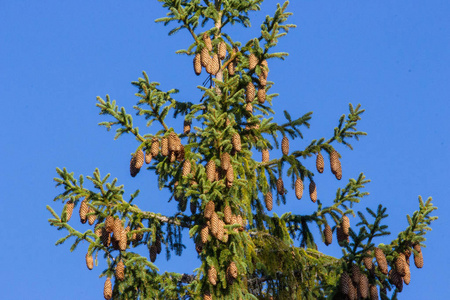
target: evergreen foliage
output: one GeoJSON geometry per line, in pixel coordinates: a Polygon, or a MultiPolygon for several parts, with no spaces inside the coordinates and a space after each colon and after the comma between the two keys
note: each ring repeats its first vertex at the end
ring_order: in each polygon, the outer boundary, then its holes
{"type": "Polygon", "coordinates": [[[207,85],[197,87],[204,93],[199,103],[175,100],[176,89],[164,91],[143,72],[143,77],[132,83],[137,89],[136,115],[145,117],[151,132],[142,134],[133,123],[133,117],[108,96],[97,99],[100,114],[110,116],[113,120],[99,123],[109,129],[116,127],[115,140],[125,133],[133,134],[137,142],[130,161],[130,176],[145,176],[145,171],[138,175],[145,162],[149,165],[146,169],[157,174],[159,189],[168,189],[178,204],[178,210],[172,217],[141,210],[136,203],[139,189],[129,197],[124,196],[124,186],[95,170],[92,176],[76,176],[65,169],[57,169],[56,184],[64,189],[54,200],[66,203],[60,215],[47,205],[53,217],[49,221],[53,227],[67,230],[67,235],[56,242],[58,246],[74,236],[71,252],[79,245],[88,245],[86,260],[89,270],[102,254],[109,267],[100,274],[106,278],[104,296],[109,300],[111,279],[113,283],[112,299],[336,299],[354,299],[355,295],[370,297],[379,286],[381,299],[395,299],[405,283],[409,285],[409,258],[411,254],[423,265],[421,249],[431,222],[437,218],[429,215],[436,209],[429,198],[426,202],[419,198],[419,210],[407,217],[409,225],[389,244],[375,244],[376,237],[390,235],[385,224],[386,209],[380,205],[376,211],[367,208],[365,213],[352,210],[368,193],[363,190],[369,181],[362,173],[339,188],[332,202],[317,200],[317,187],[314,181],[315,171],[306,168],[303,161],[317,158],[317,170],[322,174],[324,167],[324,156],[330,158],[331,172],[340,180],[342,176],[340,156],[336,149],[341,144],[353,149],[352,141],[366,134],[356,128],[364,110],[358,105],[349,104],[349,113],[341,116],[331,137],[312,140],[304,149],[289,149],[289,142],[303,137],[302,131],[310,127],[311,111],[296,119],[284,110],[285,123],[274,123],[271,105],[277,95],[269,93],[273,83],[268,80],[270,60],[277,58],[284,59],[287,53],[272,50],[294,25],[288,23],[287,2],[277,6],[273,16],[267,16],[261,27],[261,35],[244,43],[233,39],[225,31],[227,26],[238,23],[246,27],[250,26],[249,12],[258,10],[263,0],[192,0],[159,0],[168,11],[167,16],[155,21],[174,26],[169,36],[184,28],[192,35],[193,43],[177,53],[189,55],[194,61],[193,74],[200,74],[203,65],[209,75],[207,85]],[[164,243],[169,259],[172,252],[180,256],[185,248],[181,236],[188,231],[201,262],[193,274],[159,273],[155,261],[164,243]],[[298,199],[302,198],[304,186],[309,186],[310,199],[317,203],[317,210],[308,216],[287,212],[280,216],[268,214],[274,202],[279,206],[289,200],[286,191],[291,187],[298,199]],[[342,249],[342,258],[331,257],[317,250],[318,239],[330,244],[334,232],[342,249]],[[74,220],[68,223],[74,207],[80,210],[81,221],[96,225],[83,232],[75,229],[74,220]],[[374,261],[375,248],[380,249],[391,271],[391,276],[381,271],[378,256],[374,261]],[[174,118],[182,118],[184,129],[170,127],[166,122],[170,112],[174,118]],[[282,157],[276,158],[267,151],[284,147],[282,157]],[[148,256],[140,256],[133,249],[148,247],[148,256]],[[319,226],[322,235],[316,238],[311,231],[311,226],[319,226]],[[265,153],[261,162],[255,159],[257,151],[265,153]],[[85,178],[90,182],[91,189],[85,185],[85,178]],[[185,212],[188,204],[191,212],[185,212]]]}

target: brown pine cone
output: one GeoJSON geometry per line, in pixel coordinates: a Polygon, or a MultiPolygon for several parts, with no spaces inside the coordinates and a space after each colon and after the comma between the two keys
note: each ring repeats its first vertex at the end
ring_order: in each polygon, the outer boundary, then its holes
{"type": "Polygon", "coordinates": [[[232,277],[235,279],[238,277],[238,270],[236,265],[235,262],[231,262],[228,268],[228,272],[231,276],[232,277]]]}
{"type": "Polygon", "coordinates": [[[349,295],[351,286],[352,284],[351,279],[348,273],[347,272],[343,272],[340,279],[340,287],[341,293],[343,293],[345,295],[349,295]]]}
{"type": "Polygon", "coordinates": [[[238,215],[236,218],[237,223],[241,226],[237,229],[240,231],[243,231],[244,229],[244,223],[243,219],[241,215],[238,215]]]}
{"type": "Polygon", "coordinates": [[[210,268],[208,270],[208,279],[211,284],[215,286],[217,283],[217,272],[214,266],[210,266],[210,268]]]}
{"type": "Polygon", "coordinates": [[[338,152],[335,150],[333,150],[330,155],[330,164],[332,173],[333,173],[338,180],[340,180],[342,177],[342,170],[338,152]]]}
{"type": "Polygon", "coordinates": [[[373,267],[372,257],[371,255],[371,251],[369,251],[371,250],[367,251],[367,254],[371,256],[367,256],[363,258],[363,262],[367,270],[371,271],[373,267]]]}
{"type": "Polygon", "coordinates": [[[197,53],[194,57],[193,63],[194,67],[194,71],[196,75],[200,75],[201,74],[202,66],[201,61],[201,57],[200,53],[197,53]]]}
{"type": "Polygon", "coordinates": [[[164,137],[161,140],[161,154],[164,156],[168,156],[169,152],[169,143],[168,138],[164,137]]]}
{"type": "Polygon", "coordinates": [[[311,180],[309,187],[309,192],[311,201],[315,203],[317,200],[317,193],[316,186],[315,182],[311,180]]]}
{"type": "Polygon", "coordinates": [[[206,219],[210,219],[212,215],[212,214],[215,210],[215,205],[213,201],[210,201],[206,204],[204,212],[204,216],[206,219]]]}
{"type": "Polygon", "coordinates": [[[189,134],[191,130],[191,128],[192,122],[189,120],[184,120],[183,131],[184,134],[189,134]]]}
{"type": "Polygon", "coordinates": [[[73,212],[74,206],[74,202],[71,200],[69,200],[66,204],[65,208],[66,218],[66,222],[68,222],[71,218],[73,212]]]}
{"type": "Polygon", "coordinates": [[[117,264],[115,270],[116,279],[120,281],[123,281],[125,278],[124,274],[125,268],[125,266],[122,260],[120,260],[117,264]]]}
{"type": "Polygon", "coordinates": [[[212,75],[216,75],[219,72],[220,68],[220,60],[217,54],[214,54],[211,61],[211,69],[212,75]]]}
{"type": "Polygon", "coordinates": [[[212,160],[210,160],[206,165],[206,169],[207,179],[211,182],[213,182],[215,179],[216,166],[214,161],[212,160]]]}
{"type": "Polygon", "coordinates": [[[102,243],[105,247],[109,247],[109,246],[111,242],[111,237],[109,232],[104,228],[102,228],[102,232],[101,239],[102,243]]]}
{"type": "Polygon", "coordinates": [[[316,166],[317,170],[319,173],[323,173],[324,169],[324,159],[321,153],[319,152],[316,159],[316,166]]]}
{"type": "Polygon", "coordinates": [[[160,147],[158,139],[154,138],[152,140],[151,149],[150,147],[150,152],[152,156],[152,157],[156,157],[159,153],[159,145],[160,147]]]}
{"type": "Polygon", "coordinates": [[[297,199],[301,200],[300,199],[302,198],[303,192],[304,187],[303,182],[300,177],[298,177],[295,182],[295,192],[297,199]]]}
{"type": "Polygon", "coordinates": [[[337,225],[336,228],[336,232],[338,243],[340,246],[344,246],[345,244],[349,242],[349,236],[344,234],[342,229],[340,225],[337,225]]]}
{"type": "Polygon", "coordinates": [[[271,192],[269,191],[265,196],[265,204],[268,211],[271,211],[273,207],[273,196],[271,192]]]}
{"type": "Polygon", "coordinates": [[[230,165],[226,172],[227,186],[230,187],[231,187],[231,186],[234,181],[234,170],[232,165],[230,165]]]}
{"type": "Polygon", "coordinates": [[[370,295],[370,300],[377,300],[379,299],[378,290],[376,285],[370,285],[369,289],[370,295]]]}
{"type": "Polygon", "coordinates": [[[262,162],[268,162],[270,160],[270,156],[269,151],[268,149],[262,149],[262,162]]]}
{"type": "Polygon", "coordinates": [[[266,60],[265,59],[261,61],[261,73],[264,78],[267,79],[269,70],[268,68],[268,64],[266,60]]]}
{"type": "MultiPolygon", "coordinates": [[[[152,156],[150,152],[145,152],[145,162],[146,164],[150,164],[151,160],[152,160],[152,156]]],[[[147,151],[149,151],[148,149],[147,151]]]]}
{"type": "Polygon", "coordinates": [[[327,224],[326,223],[324,230],[325,243],[327,246],[331,244],[332,242],[332,231],[331,227],[327,224]]]}
{"type": "Polygon", "coordinates": [[[160,254],[162,250],[162,246],[161,242],[160,237],[159,235],[156,236],[155,245],[157,250],[157,254],[160,254]]]}
{"type": "Polygon", "coordinates": [[[282,140],[282,151],[283,155],[288,155],[289,153],[289,141],[287,137],[285,135],[282,140]]]}
{"type": "Polygon", "coordinates": [[[277,191],[279,195],[284,195],[285,191],[284,186],[284,184],[281,176],[277,181],[276,184],[277,191]]]}
{"type": "Polygon", "coordinates": [[[377,261],[378,267],[381,273],[385,274],[386,276],[388,273],[388,267],[385,255],[383,251],[379,248],[375,248],[375,257],[377,261]]]}
{"type": "Polygon", "coordinates": [[[94,232],[97,237],[101,237],[102,233],[102,230],[101,223],[97,223],[94,228],[94,232]]]}
{"type": "Polygon", "coordinates": [[[205,245],[208,240],[209,232],[209,230],[208,226],[205,225],[201,230],[200,234],[201,238],[201,242],[205,245]]]}
{"type": "Polygon", "coordinates": [[[257,98],[259,103],[262,104],[264,104],[266,97],[266,91],[264,87],[265,86],[259,86],[257,94],[257,98]]]}
{"type": "MultiPolygon", "coordinates": [[[[251,114],[253,114],[253,107],[252,103],[246,103],[245,108],[245,110],[251,114]]],[[[246,126],[246,129],[248,129],[248,126],[246,126]]]]}
{"type": "Polygon", "coordinates": [[[261,86],[266,86],[267,84],[267,77],[263,75],[265,74],[261,73],[259,76],[259,82],[261,86]]]}
{"type": "Polygon", "coordinates": [[[126,230],[122,227],[120,231],[119,248],[120,251],[126,251],[128,241],[127,238],[127,234],[126,230]]]}
{"type": "Polygon", "coordinates": [[[94,263],[93,258],[91,254],[87,253],[86,256],[86,265],[89,270],[92,270],[94,265],[94,263]]]}
{"type": "Polygon", "coordinates": [[[222,154],[221,159],[221,166],[223,170],[228,170],[228,167],[229,169],[231,159],[229,153],[226,152],[222,154]]]}
{"type": "Polygon", "coordinates": [[[258,60],[256,56],[252,53],[249,56],[249,70],[251,70],[255,69],[256,65],[258,64],[258,60]]]}
{"type": "Polygon", "coordinates": [[[218,216],[214,211],[211,216],[210,223],[210,231],[213,236],[217,237],[217,233],[219,229],[219,221],[218,216]]]}
{"type": "Polygon", "coordinates": [[[107,300],[113,299],[112,298],[112,284],[110,278],[108,277],[105,282],[104,287],[104,292],[103,290],[104,298],[107,300]]]}
{"type": "Polygon", "coordinates": [[[218,53],[219,57],[221,60],[225,59],[226,55],[227,48],[226,47],[226,43],[222,41],[221,41],[218,46],[218,53]]]}
{"type": "Polygon", "coordinates": [[[88,201],[86,198],[81,202],[79,212],[81,223],[85,224],[87,220],[87,214],[89,210],[88,201]]]}
{"type": "Polygon", "coordinates": [[[255,87],[252,82],[251,80],[247,85],[246,88],[246,102],[250,103],[251,102],[254,100],[255,96],[255,87]]]}
{"type": "Polygon", "coordinates": [[[235,74],[235,67],[236,63],[233,61],[232,61],[227,65],[228,73],[230,76],[234,76],[235,74]]]}
{"type": "Polygon", "coordinates": [[[110,233],[113,232],[114,226],[114,216],[109,215],[106,217],[105,226],[106,230],[110,233]]]}
{"type": "Polygon", "coordinates": [[[396,260],[395,261],[395,267],[398,274],[402,277],[404,277],[406,274],[406,265],[407,267],[405,255],[403,253],[399,253],[399,254],[396,260]]]}
{"type": "Polygon", "coordinates": [[[91,207],[88,208],[88,213],[89,215],[87,216],[88,222],[89,225],[93,225],[95,222],[97,216],[95,214],[95,210],[91,207]]]}
{"type": "Polygon", "coordinates": [[[216,237],[218,240],[223,240],[224,234],[225,229],[224,228],[225,225],[223,221],[219,219],[218,222],[218,228],[217,232],[216,237]]]}
{"type": "Polygon", "coordinates": [[[364,273],[362,273],[359,280],[358,287],[359,293],[360,291],[361,298],[366,299],[364,298],[368,298],[369,294],[369,281],[367,277],[364,273]]]}
{"type": "Polygon", "coordinates": [[[210,36],[206,31],[204,34],[203,32],[203,40],[205,44],[205,47],[210,51],[212,51],[213,47],[212,49],[212,42],[210,36]]]}
{"type": "Polygon", "coordinates": [[[231,224],[232,218],[232,214],[231,207],[228,205],[226,205],[224,209],[224,219],[227,224],[231,224]]]}
{"type": "Polygon", "coordinates": [[[203,300],[211,300],[213,299],[209,291],[206,291],[203,296],[203,300]]]}
{"type": "Polygon", "coordinates": [[[200,254],[203,250],[203,243],[199,240],[198,240],[195,245],[195,248],[198,254],[200,254]]]}
{"type": "Polygon", "coordinates": [[[407,264],[406,266],[405,271],[405,276],[403,276],[404,283],[407,285],[409,285],[410,281],[411,281],[411,277],[410,268],[407,264]]]}
{"type": "Polygon", "coordinates": [[[391,269],[389,272],[389,274],[388,278],[390,283],[395,285],[399,292],[401,292],[403,288],[403,280],[402,278],[395,269],[391,269]]]}
{"type": "Polygon", "coordinates": [[[123,227],[122,221],[118,218],[114,220],[113,233],[117,240],[120,240],[120,238],[123,227]]]}
{"type": "Polygon", "coordinates": [[[423,260],[423,256],[420,245],[418,244],[414,244],[413,247],[415,251],[414,254],[414,262],[416,267],[418,268],[422,268],[424,263],[423,260]]]}
{"type": "Polygon", "coordinates": [[[241,150],[241,139],[239,134],[238,133],[234,133],[232,137],[232,143],[233,147],[236,152],[240,152],[241,150]]]}
{"type": "MultiPolygon", "coordinates": [[[[231,223],[232,225],[239,224],[236,216],[233,214],[231,218],[231,223]]],[[[233,232],[234,231],[237,233],[239,230],[239,228],[233,228],[233,232]]]]}
{"type": "Polygon", "coordinates": [[[149,253],[150,251],[150,259],[152,263],[155,262],[157,255],[157,250],[155,245],[151,245],[150,248],[149,253]]]}
{"type": "Polygon", "coordinates": [[[343,217],[342,215],[341,225],[343,232],[345,235],[349,235],[350,221],[348,217],[349,216],[344,215],[343,217]]]}
{"type": "Polygon", "coordinates": [[[190,175],[191,169],[191,164],[190,159],[189,161],[188,159],[184,161],[182,169],[182,175],[183,177],[188,175],[189,173],[190,175]]]}
{"type": "Polygon", "coordinates": [[[358,265],[354,264],[353,263],[351,269],[352,275],[351,277],[354,284],[358,284],[360,280],[361,273],[359,268],[358,265]]]}

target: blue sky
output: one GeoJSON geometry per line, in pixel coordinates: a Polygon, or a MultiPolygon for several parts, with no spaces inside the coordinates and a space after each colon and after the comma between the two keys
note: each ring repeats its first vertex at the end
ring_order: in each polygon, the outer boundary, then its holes
{"type": "MultiPolygon", "coordinates": [[[[192,43],[186,31],[170,37],[166,34],[170,29],[153,21],[166,14],[157,1],[22,1],[0,1],[0,102],[2,106],[0,194],[0,238],[3,242],[0,276],[0,299],[101,299],[104,279],[97,278],[106,265],[103,261],[90,272],[83,261],[88,245],[81,245],[71,254],[69,243],[57,247],[53,244],[64,234],[47,225],[49,214],[44,207],[49,204],[60,212],[62,205],[51,200],[61,191],[54,186],[55,167],[65,167],[76,174],[90,175],[98,167],[102,174],[110,173],[123,184],[128,195],[141,188],[138,205],[148,210],[169,214],[174,213],[175,203],[167,203],[167,194],[156,189],[155,175],[142,171],[134,180],[128,175],[129,156],[138,145],[132,136],[125,136],[114,142],[114,134],[96,125],[106,117],[99,116],[95,98],[108,94],[130,112],[137,99],[130,83],[147,71],[151,80],[161,82],[161,89],[179,88],[178,100],[198,101],[199,93],[196,88],[205,78],[194,76],[191,58],[173,53],[192,43]]],[[[371,194],[355,209],[374,208],[380,203],[388,207],[390,231],[393,239],[407,224],[405,216],[418,208],[417,196],[433,197],[440,219],[433,224],[424,251],[425,267],[420,270],[413,267],[411,284],[400,295],[400,299],[444,299],[450,283],[448,253],[449,173],[450,58],[450,3],[446,1],[293,1],[288,10],[294,13],[290,21],[299,26],[279,42],[277,50],[291,53],[286,60],[269,61],[270,79],[276,83],[272,90],[281,95],[273,102],[277,120],[282,121],[282,110],[287,109],[293,117],[313,110],[311,129],[304,131],[304,140],[291,143],[291,149],[302,149],[313,139],[331,136],[340,115],[347,112],[348,103],[361,104],[366,110],[358,127],[369,135],[354,143],[354,152],[337,145],[337,150],[342,154],[343,180],[338,183],[330,172],[316,176],[319,196],[323,203],[330,203],[338,187],[361,172],[373,181],[365,188],[371,194]]],[[[189,246],[181,258],[174,255],[170,261],[158,256],[157,264],[161,271],[191,272],[198,264],[193,246],[186,240],[189,246]]],[[[246,41],[256,35],[263,17],[275,10],[276,1],[266,0],[261,11],[253,13],[253,27],[245,30],[241,27],[230,30],[235,40],[246,41]]],[[[310,213],[315,206],[307,200],[297,201],[290,192],[287,206],[275,207],[274,212],[310,213]]],[[[326,247],[319,242],[319,249],[330,255],[341,255],[337,244],[326,247]]],[[[159,127],[146,129],[143,121],[135,118],[142,132],[155,132],[159,127]]],[[[305,163],[313,169],[314,160],[305,163]]],[[[391,239],[378,239],[386,243],[391,239]]]]}

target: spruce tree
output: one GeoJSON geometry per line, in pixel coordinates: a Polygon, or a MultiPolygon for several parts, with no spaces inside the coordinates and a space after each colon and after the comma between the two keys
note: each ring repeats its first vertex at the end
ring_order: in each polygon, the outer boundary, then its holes
{"type": "Polygon", "coordinates": [[[101,122],[107,129],[116,128],[115,140],[125,133],[134,135],[136,142],[130,145],[132,152],[129,162],[130,176],[146,176],[146,172],[156,172],[159,189],[166,189],[178,204],[177,211],[170,217],[138,208],[138,190],[128,198],[116,179],[109,181],[110,173],[103,177],[97,168],[91,176],[76,178],[72,172],[58,168],[56,182],[64,190],[54,199],[65,204],[60,215],[47,205],[54,218],[48,220],[51,225],[69,232],[56,245],[75,237],[71,250],[79,246],[85,248],[87,268],[95,270],[92,257],[104,257],[108,267],[99,273],[105,280],[104,299],[383,299],[395,298],[411,280],[410,255],[419,269],[423,266],[424,236],[435,216],[429,216],[435,208],[429,199],[425,202],[419,196],[419,210],[407,216],[408,225],[390,244],[376,244],[376,238],[390,234],[385,224],[386,208],[380,204],[376,210],[354,211],[353,207],[369,194],[362,190],[369,181],[362,173],[355,179],[351,179],[337,190],[335,199],[319,199],[321,187],[315,184],[314,177],[328,170],[340,181],[344,169],[338,149],[343,145],[353,149],[351,142],[366,134],[356,128],[364,110],[358,105],[349,105],[349,112],[341,116],[331,137],[314,139],[304,149],[295,149],[289,144],[296,139],[303,139],[302,131],[310,127],[311,111],[296,119],[284,110],[285,123],[274,123],[272,104],[278,95],[269,93],[273,85],[268,74],[272,59],[284,59],[287,53],[274,51],[279,39],[287,34],[294,25],[288,23],[287,2],[278,6],[272,16],[267,16],[261,27],[261,35],[243,43],[228,35],[226,29],[235,24],[250,26],[249,12],[259,10],[262,0],[203,0],[159,0],[168,11],[167,16],[155,21],[174,26],[169,35],[186,29],[192,37],[192,44],[177,52],[193,60],[193,76],[200,75],[202,98],[196,102],[176,100],[177,89],[164,91],[143,72],[143,77],[132,83],[137,89],[136,115],[148,120],[146,133],[142,134],[133,123],[133,116],[109,98],[97,98],[100,114],[112,116],[112,121],[101,122]],[[186,249],[198,252],[199,266],[192,274],[157,273],[157,260],[163,246],[178,255],[185,251],[181,236],[188,233],[192,242],[186,249]],[[274,205],[281,205],[296,198],[314,202],[318,210],[308,215],[287,212],[280,216],[270,213],[274,205]],[[316,243],[321,240],[326,244],[337,243],[342,247],[342,257],[338,258],[319,252],[316,243]],[[317,172],[304,166],[305,160],[315,160],[317,172]],[[79,210],[81,226],[74,217],[69,223],[74,207],[79,210]],[[314,236],[310,228],[316,225],[320,228],[321,236],[314,236]],[[148,248],[148,255],[142,257],[134,249],[148,248]],[[169,113],[173,113],[175,128],[167,124],[169,113]],[[275,148],[281,148],[281,156],[270,153],[275,148]]]}

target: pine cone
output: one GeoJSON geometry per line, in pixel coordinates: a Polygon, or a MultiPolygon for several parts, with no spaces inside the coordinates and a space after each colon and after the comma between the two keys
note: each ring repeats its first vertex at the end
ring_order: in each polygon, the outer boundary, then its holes
{"type": "Polygon", "coordinates": [[[88,202],[86,198],[81,202],[79,212],[81,223],[85,224],[87,220],[87,214],[89,210],[88,202]]]}
{"type": "Polygon", "coordinates": [[[261,73],[263,77],[267,79],[269,70],[268,68],[268,64],[266,60],[265,59],[261,61],[261,73]]]}
{"type": "Polygon", "coordinates": [[[358,298],[357,290],[353,283],[351,283],[349,287],[349,296],[348,294],[349,300],[357,300],[358,298]]]}
{"type": "MultiPolygon", "coordinates": [[[[150,164],[151,160],[152,160],[152,156],[150,152],[146,152],[145,155],[145,162],[146,164],[150,164]]],[[[147,151],[149,151],[148,149],[147,151]]]]}
{"type": "Polygon", "coordinates": [[[102,228],[102,234],[101,239],[102,243],[105,247],[109,247],[109,246],[111,242],[111,237],[109,232],[104,228],[102,228]]]}
{"type": "Polygon", "coordinates": [[[161,242],[160,237],[159,235],[156,236],[155,245],[157,250],[157,254],[160,254],[162,250],[162,246],[161,242]]]}
{"type": "Polygon", "coordinates": [[[332,231],[331,227],[327,224],[326,224],[324,229],[325,243],[327,246],[331,244],[332,242],[332,231]]]}
{"type": "Polygon", "coordinates": [[[209,291],[206,291],[203,296],[203,300],[212,300],[212,297],[209,291]]]}
{"type": "Polygon", "coordinates": [[[211,284],[215,286],[217,283],[217,272],[214,266],[210,266],[210,268],[208,270],[208,279],[211,284]]]}
{"type": "Polygon", "coordinates": [[[224,219],[227,224],[231,224],[232,218],[232,214],[231,207],[228,205],[226,205],[224,209],[224,219]]]}
{"type": "Polygon", "coordinates": [[[416,267],[418,268],[422,268],[424,264],[423,257],[423,256],[422,252],[420,252],[417,254],[414,253],[414,262],[416,267]]]}
{"type": "Polygon", "coordinates": [[[250,103],[251,102],[254,100],[255,96],[255,87],[251,81],[247,84],[246,89],[246,102],[250,103]]]}
{"type": "Polygon", "coordinates": [[[211,216],[210,223],[210,231],[213,236],[217,237],[217,235],[219,227],[219,221],[218,216],[214,211],[211,216]]]}
{"type": "Polygon", "coordinates": [[[94,263],[93,258],[91,254],[87,253],[86,256],[86,265],[89,270],[92,270],[94,265],[94,263]]]}
{"type": "Polygon", "coordinates": [[[244,223],[243,219],[241,215],[238,215],[236,218],[237,223],[241,226],[237,229],[240,231],[243,231],[244,229],[244,223]]]}
{"type": "Polygon", "coordinates": [[[204,212],[204,216],[206,219],[210,219],[212,215],[212,214],[215,210],[215,205],[213,201],[210,201],[206,204],[204,212]]]}
{"type": "Polygon", "coordinates": [[[124,272],[125,266],[122,260],[120,260],[117,264],[115,270],[115,275],[117,280],[122,281],[125,279],[124,272]]]}
{"type": "Polygon", "coordinates": [[[233,277],[235,280],[238,276],[238,270],[236,265],[235,262],[231,262],[228,268],[228,272],[232,278],[233,277]]]}
{"type": "Polygon", "coordinates": [[[381,249],[377,248],[375,248],[375,257],[377,261],[378,267],[380,271],[381,272],[386,275],[388,274],[388,267],[387,263],[386,258],[383,251],[381,249]]]}
{"type": "Polygon", "coordinates": [[[220,68],[220,60],[217,54],[214,54],[211,61],[211,69],[212,75],[216,75],[219,72],[220,68]]]}
{"type": "Polygon", "coordinates": [[[271,192],[269,191],[265,196],[265,204],[268,211],[271,211],[273,207],[273,196],[271,192]]]}
{"type": "Polygon", "coordinates": [[[183,133],[185,134],[189,134],[191,130],[191,121],[189,120],[184,120],[183,133]]]}
{"type": "Polygon", "coordinates": [[[102,230],[101,223],[97,223],[94,228],[94,232],[97,237],[101,237],[102,235],[102,230]]]}
{"type": "Polygon", "coordinates": [[[201,230],[200,234],[201,238],[201,242],[205,245],[208,240],[209,232],[209,230],[208,226],[205,225],[201,230]]]}
{"type": "Polygon", "coordinates": [[[303,182],[300,177],[298,177],[295,182],[295,192],[297,199],[301,200],[300,199],[302,198],[303,192],[304,187],[303,182]]]}
{"type": "Polygon", "coordinates": [[[400,293],[401,292],[403,288],[403,280],[402,278],[395,269],[391,269],[389,272],[389,274],[388,278],[390,283],[396,286],[400,293]]]}
{"type": "MultiPolygon", "coordinates": [[[[248,102],[250,103],[246,103],[245,108],[245,110],[251,114],[253,114],[253,107],[252,103],[248,102]]],[[[247,126],[246,129],[248,129],[247,126]]]]}
{"type": "Polygon", "coordinates": [[[158,139],[154,138],[152,140],[151,149],[150,147],[150,152],[152,156],[152,157],[156,157],[159,153],[159,143],[158,139]]]}
{"type": "Polygon", "coordinates": [[[236,152],[240,152],[241,150],[241,139],[239,134],[238,133],[234,133],[232,137],[232,143],[233,147],[236,152]]]}
{"type": "Polygon", "coordinates": [[[261,86],[266,86],[267,84],[267,77],[263,75],[263,74],[262,72],[259,76],[259,82],[261,86]]]}
{"type": "Polygon", "coordinates": [[[249,56],[249,70],[251,70],[255,69],[256,65],[258,64],[258,60],[256,56],[252,53],[249,56]]]}
{"type": "Polygon", "coordinates": [[[408,286],[411,280],[411,275],[409,266],[407,265],[405,269],[405,276],[403,276],[404,283],[408,286]]]}
{"type": "Polygon", "coordinates": [[[218,46],[218,53],[219,57],[221,60],[225,59],[226,55],[227,48],[226,47],[226,43],[222,41],[221,41],[218,46]]]}
{"type": "Polygon", "coordinates": [[[341,292],[345,295],[349,295],[351,286],[352,284],[351,279],[348,273],[347,272],[343,272],[340,279],[340,288],[341,292]]]}
{"type": "Polygon", "coordinates": [[[351,273],[352,271],[352,280],[354,284],[358,284],[360,280],[361,273],[359,268],[358,265],[354,264],[352,264],[351,273]]]}
{"type": "Polygon", "coordinates": [[[113,299],[112,298],[112,284],[110,278],[108,277],[105,282],[104,287],[104,292],[103,290],[104,298],[107,300],[113,299]]]}
{"type": "Polygon", "coordinates": [[[361,295],[361,298],[366,299],[364,298],[368,298],[369,294],[369,281],[367,277],[363,272],[360,276],[359,281],[358,288],[361,295]]]}
{"type": "Polygon", "coordinates": [[[184,161],[182,169],[182,176],[184,177],[188,175],[189,173],[190,175],[191,169],[191,164],[190,159],[189,161],[188,159],[184,161]]]}
{"type": "Polygon", "coordinates": [[[235,74],[235,63],[236,62],[232,61],[227,65],[228,73],[230,76],[234,76],[235,74]]]}
{"type": "Polygon", "coordinates": [[[316,159],[316,166],[317,170],[319,173],[323,173],[324,169],[324,159],[321,153],[319,152],[316,159]]]}
{"type": "Polygon", "coordinates": [[[120,240],[120,238],[123,227],[122,221],[118,218],[114,220],[113,232],[113,236],[115,236],[117,240],[120,240]]]}
{"type": "Polygon", "coordinates": [[[231,186],[234,181],[234,170],[232,165],[231,164],[226,172],[227,186],[230,187],[231,187],[231,186]]]}
{"type": "Polygon", "coordinates": [[[342,170],[338,152],[335,150],[333,150],[330,155],[330,164],[332,173],[333,173],[338,180],[340,180],[342,177],[342,170]]]}
{"type": "MultiPolygon", "coordinates": [[[[233,214],[231,218],[231,223],[232,225],[239,224],[237,220],[237,217],[233,214]]],[[[233,228],[233,231],[238,232],[239,230],[239,228],[233,228]]]]}
{"type": "Polygon", "coordinates": [[[87,216],[88,220],[88,224],[90,225],[93,225],[95,222],[97,216],[94,214],[95,212],[95,210],[91,207],[88,208],[88,212],[89,215],[87,216]],[[92,214],[89,214],[89,213],[93,213],[92,214]]]}
{"type": "Polygon", "coordinates": [[[161,154],[164,156],[168,156],[169,152],[169,142],[167,138],[165,137],[164,136],[161,140],[161,154]]]}
{"type": "Polygon", "coordinates": [[[344,234],[342,229],[340,225],[336,226],[336,232],[338,243],[340,246],[344,246],[345,244],[349,242],[349,236],[344,234]]]}
{"type": "Polygon", "coordinates": [[[71,218],[73,212],[74,206],[74,202],[71,200],[69,200],[66,204],[65,208],[66,218],[66,222],[68,222],[71,218]]]}
{"type": "Polygon", "coordinates": [[[370,285],[369,289],[370,295],[370,300],[378,300],[379,296],[378,294],[378,290],[376,285],[370,285]]]}
{"type": "Polygon", "coordinates": [[[228,167],[229,169],[231,163],[231,159],[229,153],[226,152],[222,154],[221,159],[221,166],[223,170],[228,170],[228,167]]]}
{"type": "Polygon", "coordinates": [[[149,253],[150,251],[150,259],[152,263],[155,262],[157,255],[157,250],[155,245],[151,245],[150,248],[149,253]]]}
{"type": "Polygon", "coordinates": [[[268,162],[270,160],[270,156],[269,151],[268,149],[262,149],[262,162],[268,162]]]}
{"type": "Polygon", "coordinates": [[[366,253],[371,256],[367,256],[363,258],[363,262],[367,270],[371,271],[373,267],[373,264],[371,255],[371,251],[370,250],[366,253]]]}
{"type": "Polygon", "coordinates": [[[202,66],[201,61],[201,57],[200,53],[197,53],[194,58],[193,63],[194,67],[194,71],[196,75],[200,75],[201,74],[202,66]]]}
{"type": "Polygon", "coordinates": [[[128,241],[127,238],[127,234],[126,230],[122,227],[120,233],[119,246],[119,250],[122,251],[126,251],[128,241]]]}
{"type": "Polygon", "coordinates": [[[407,267],[405,255],[403,253],[399,253],[399,255],[395,261],[395,267],[398,274],[402,277],[404,277],[406,274],[406,265],[407,267]]]}
{"type": "Polygon", "coordinates": [[[311,201],[315,203],[317,200],[317,193],[316,186],[315,182],[311,180],[309,187],[309,192],[311,201]]]}
{"type": "Polygon", "coordinates": [[[264,104],[266,97],[266,91],[264,87],[265,86],[259,86],[257,94],[257,98],[259,103],[262,104],[264,104]]]}
{"type": "Polygon", "coordinates": [[[206,164],[206,168],[207,178],[210,182],[213,182],[215,178],[216,166],[213,160],[211,160],[206,164]]]}
{"type": "Polygon", "coordinates": [[[212,49],[212,44],[210,36],[206,31],[204,34],[203,32],[203,40],[205,44],[205,47],[210,51],[212,51],[213,47],[212,49]]]}
{"type": "Polygon", "coordinates": [[[284,184],[281,176],[277,181],[276,183],[277,191],[279,195],[284,195],[285,191],[284,186],[284,184]]]}
{"type": "Polygon", "coordinates": [[[106,217],[105,226],[106,230],[110,233],[113,232],[114,226],[114,216],[109,215],[106,217]]]}
{"type": "Polygon", "coordinates": [[[216,237],[219,240],[223,240],[224,234],[224,232],[225,228],[224,230],[225,223],[221,220],[219,218],[218,223],[218,227],[216,237]]]}
{"type": "Polygon", "coordinates": [[[345,215],[343,217],[342,215],[341,225],[343,232],[345,235],[349,235],[350,222],[349,218],[345,215]]]}
{"type": "Polygon", "coordinates": [[[288,155],[289,153],[289,141],[287,137],[285,135],[282,140],[282,151],[283,155],[288,155]]]}
{"type": "Polygon", "coordinates": [[[142,150],[136,150],[138,151],[134,154],[135,158],[135,166],[133,166],[137,169],[141,169],[144,163],[144,154],[142,150]]]}

